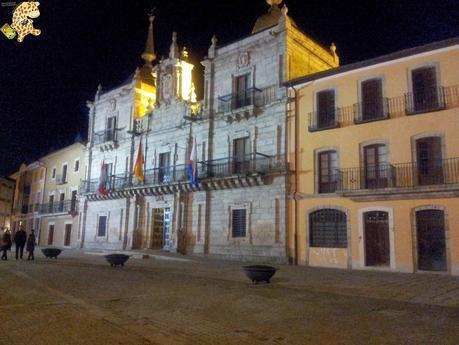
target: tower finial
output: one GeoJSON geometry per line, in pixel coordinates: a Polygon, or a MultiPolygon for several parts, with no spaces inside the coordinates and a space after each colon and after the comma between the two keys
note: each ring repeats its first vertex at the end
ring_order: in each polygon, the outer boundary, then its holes
{"type": "Polygon", "coordinates": [[[155,17],[153,14],[153,9],[149,14],[149,23],[150,21],[148,32],[146,44],[144,53],[142,54],[142,58],[145,62],[146,65],[151,65],[152,62],[156,59],[156,55],[154,49],[154,40],[153,27],[153,23],[155,19],[155,17]]]}
{"type": "Polygon", "coordinates": [[[271,6],[271,7],[278,6],[282,3],[283,0],[266,0],[267,4],[271,6]]]}
{"type": "Polygon", "coordinates": [[[173,59],[179,57],[179,50],[177,42],[177,33],[175,32],[173,32],[172,37],[172,43],[170,47],[170,52],[169,57],[173,59]]]}

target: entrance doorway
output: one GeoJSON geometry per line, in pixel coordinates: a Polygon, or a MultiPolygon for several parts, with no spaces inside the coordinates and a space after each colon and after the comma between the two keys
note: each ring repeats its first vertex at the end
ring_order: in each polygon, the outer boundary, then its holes
{"type": "Polygon", "coordinates": [[[417,240],[418,262],[418,270],[435,271],[447,271],[445,229],[444,212],[440,210],[423,210],[416,213],[417,240]]]}
{"type": "Polygon", "coordinates": [[[66,224],[65,227],[64,241],[64,245],[65,247],[69,247],[71,244],[71,238],[72,224],[66,224]]]}
{"type": "Polygon", "coordinates": [[[170,251],[170,237],[171,217],[171,213],[170,208],[152,208],[151,236],[150,249],[161,249],[166,251],[170,251]]]}
{"type": "Polygon", "coordinates": [[[364,226],[365,248],[365,262],[366,266],[390,266],[390,248],[389,225],[389,216],[387,212],[381,211],[373,211],[371,212],[364,213],[364,226]]]}

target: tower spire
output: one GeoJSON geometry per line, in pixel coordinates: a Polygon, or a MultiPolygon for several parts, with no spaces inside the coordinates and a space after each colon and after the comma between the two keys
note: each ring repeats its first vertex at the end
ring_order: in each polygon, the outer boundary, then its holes
{"type": "Polygon", "coordinates": [[[153,24],[155,17],[151,12],[149,15],[149,23],[150,21],[149,27],[146,44],[145,49],[145,50],[142,55],[142,59],[145,61],[145,65],[151,65],[152,62],[156,59],[156,55],[154,49],[154,41],[153,28],[153,24]]]}

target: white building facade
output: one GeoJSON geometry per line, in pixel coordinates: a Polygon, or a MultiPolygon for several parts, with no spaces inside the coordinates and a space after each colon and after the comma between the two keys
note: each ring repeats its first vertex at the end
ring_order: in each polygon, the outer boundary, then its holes
{"type": "Polygon", "coordinates": [[[338,66],[339,61],[334,48],[324,49],[305,36],[287,15],[287,7],[279,8],[280,1],[269,1],[269,12],[258,19],[250,36],[222,47],[214,37],[204,62],[204,98],[197,103],[192,82],[193,65],[188,62],[188,51],[179,49],[174,32],[168,58],[153,66],[155,55],[153,45],[153,18],[151,18],[143,67],[137,70],[131,82],[109,92],[98,91],[93,102],[89,102],[89,132],[86,153],[87,164],[86,179],[81,185],[80,209],[82,213],[78,236],[79,247],[115,250],[132,249],[160,249],[187,254],[211,255],[225,258],[285,262],[289,256],[289,241],[287,200],[289,188],[288,147],[288,97],[283,83],[288,79],[338,66]],[[194,145],[197,152],[197,184],[191,183],[187,166],[194,145]],[[143,155],[144,180],[133,177],[140,149],[143,155]]]}

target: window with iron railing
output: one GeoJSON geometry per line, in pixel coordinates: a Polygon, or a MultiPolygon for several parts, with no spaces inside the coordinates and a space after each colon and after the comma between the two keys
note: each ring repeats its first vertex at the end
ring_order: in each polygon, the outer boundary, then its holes
{"type": "Polygon", "coordinates": [[[422,67],[416,69],[411,72],[412,88],[412,92],[407,94],[406,93],[407,113],[409,114],[413,114],[438,110],[443,109],[445,106],[444,91],[442,87],[438,87],[437,80],[437,69],[432,66],[428,66],[422,67]]]}
{"type": "Polygon", "coordinates": [[[329,248],[347,248],[347,218],[345,213],[341,211],[333,209],[321,209],[310,214],[309,219],[310,247],[329,248]]]}
{"type": "Polygon", "coordinates": [[[326,151],[318,154],[318,189],[319,193],[334,193],[338,189],[339,173],[337,159],[337,151],[326,151]]]}
{"type": "Polygon", "coordinates": [[[388,117],[388,108],[387,99],[383,98],[382,79],[380,78],[375,78],[373,79],[366,80],[361,83],[361,102],[354,105],[355,109],[355,122],[357,123],[383,119],[388,117]]]}

